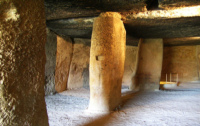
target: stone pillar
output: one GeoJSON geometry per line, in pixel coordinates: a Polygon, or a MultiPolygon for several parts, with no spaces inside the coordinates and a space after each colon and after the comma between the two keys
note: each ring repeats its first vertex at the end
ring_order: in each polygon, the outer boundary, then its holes
{"type": "Polygon", "coordinates": [[[196,47],[196,51],[197,55],[196,53],[197,57],[197,59],[196,57],[197,61],[197,69],[198,79],[200,82],[200,45],[197,45],[196,47]]]}
{"type": "Polygon", "coordinates": [[[57,35],[47,28],[46,27],[47,35],[47,40],[45,46],[46,61],[45,68],[45,95],[51,95],[55,93],[56,92],[55,89],[55,75],[56,63],[56,59],[57,43],[57,35]]]}
{"type": "Polygon", "coordinates": [[[125,54],[126,40],[126,32],[124,28],[123,22],[121,20],[121,16],[117,13],[112,12],[108,12],[106,13],[102,13],[99,17],[95,19],[93,26],[93,31],[92,36],[90,56],[90,99],[89,110],[101,111],[108,112],[111,110],[113,110],[119,105],[121,96],[121,88],[122,80],[124,69],[125,54]]]}
{"type": "Polygon", "coordinates": [[[163,40],[161,39],[141,39],[139,43],[138,62],[138,67],[136,73],[136,74],[132,79],[132,84],[130,85],[130,89],[133,90],[147,90],[152,91],[159,90],[159,84],[161,76],[162,65],[163,57],[163,40]]]}
{"type": "Polygon", "coordinates": [[[57,36],[57,49],[56,60],[56,64],[55,81],[55,88],[57,92],[61,92],[67,89],[67,85],[69,73],[70,66],[72,58],[72,42],[70,38],[65,38],[65,39],[59,36],[57,36]]]}
{"type": "Polygon", "coordinates": [[[45,53],[46,31],[46,25],[44,5],[44,1],[42,0],[38,1],[32,0],[25,1],[21,0],[1,0],[0,5],[0,126],[48,126],[48,120],[44,96],[45,65],[45,53]]]}

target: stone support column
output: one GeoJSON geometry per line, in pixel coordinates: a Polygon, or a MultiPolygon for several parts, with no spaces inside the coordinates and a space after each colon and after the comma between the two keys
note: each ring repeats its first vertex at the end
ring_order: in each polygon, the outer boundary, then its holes
{"type": "Polygon", "coordinates": [[[68,77],[69,75],[70,65],[71,63],[73,50],[72,49],[72,42],[70,38],[65,38],[65,39],[59,36],[57,36],[57,46],[56,63],[55,80],[55,89],[57,92],[61,92],[66,90],[67,88],[68,77]]]}
{"type": "Polygon", "coordinates": [[[47,35],[47,40],[45,46],[46,61],[45,68],[45,95],[51,95],[55,93],[56,92],[55,89],[55,75],[56,63],[56,59],[57,43],[57,35],[47,28],[46,27],[47,35]]]}
{"type": "Polygon", "coordinates": [[[200,45],[197,45],[196,48],[197,62],[197,69],[198,79],[200,82],[200,45]]]}
{"type": "Polygon", "coordinates": [[[163,40],[161,39],[141,39],[139,43],[138,61],[138,65],[137,69],[136,74],[132,79],[132,84],[130,85],[130,89],[133,90],[147,90],[152,91],[159,90],[159,86],[161,75],[162,66],[163,56],[163,40]]]}
{"type": "Polygon", "coordinates": [[[102,13],[99,17],[95,19],[93,26],[93,31],[92,36],[90,56],[90,99],[89,110],[92,110],[108,112],[115,109],[119,104],[120,103],[121,93],[121,89],[122,79],[124,71],[125,52],[126,42],[126,32],[124,28],[123,22],[121,20],[121,15],[117,13],[112,12],[108,12],[106,13],[102,13]]]}
{"type": "Polygon", "coordinates": [[[25,1],[21,0],[1,0],[0,5],[0,126],[48,126],[48,120],[45,101],[44,97],[45,69],[45,53],[46,31],[46,24],[44,4],[44,0],[34,1],[36,0],[29,0],[25,1]]]}

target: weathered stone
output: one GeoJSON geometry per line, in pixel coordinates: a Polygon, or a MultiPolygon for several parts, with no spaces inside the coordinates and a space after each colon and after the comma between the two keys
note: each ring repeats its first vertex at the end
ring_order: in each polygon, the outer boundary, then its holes
{"type": "Polygon", "coordinates": [[[126,32],[124,28],[123,22],[121,20],[120,21],[121,17],[118,13],[107,12],[109,13],[102,13],[99,17],[95,19],[93,29],[92,39],[91,43],[90,60],[90,99],[89,110],[103,111],[108,112],[108,111],[113,110],[119,105],[121,96],[121,89],[122,79],[124,71],[125,51],[126,44],[125,39],[126,41],[126,32]]]}
{"type": "Polygon", "coordinates": [[[183,17],[181,18],[167,18],[161,19],[163,18],[157,19],[134,19],[136,18],[131,19],[127,19],[124,23],[126,29],[128,34],[131,36],[141,38],[172,38],[191,37],[199,37],[200,35],[199,29],[200,24],[199,19],[200,21],[200,17],[183,17]]]}
{"type": "Polygon", "coordinates": [[[200,37],[185,37],[181,38],[167,38],[163,39],[164,46],[179,46],[194,45],[200,45],[200,37]]]}
{"type": "Polygon", "coordinates": [[[53,32],[48,29],[46,29],[47,31],[47,41],[45,45],[46,62],[45,67],[45,95],[47,95],[54,94],[55,92],[55,73],[56,63],[56,59],[57,43],[57,35],[53,33],[53,32]]]}
{"type": "MultiPolygon", "coordinates": [[[[125,21],[124,22],[125,27],[127,31],[127,35],[134,38],[159,38],[157,37],[164,38],[171,38],[192,37],[196,37],[200,36],[199,30],[200,28],[200,21],[199,23],[200,18],[199,16],[189,17],[182,17],[172,18],[168,17],[162,18],[164,17],[157,17],[151,18],[150,19],[151,15],[148,16],[143,18],[136,18],[132,16],[127,16],[125,21]]],[[[88,18],[68,19],[67,19],[47,21],[47,25],[49,29],[60,35],[70,36],[76,38],[91,38],[93,21],[94,16],[93,18],[88,18]]],[[[157,14],[163,13],[167,15],[169,14],[166,12],[161,12],[157,14]]],[[[148,13],[143,15],[148,15],[149,12],[145,12],[148,13]]],[[[127,40],[127,44],[130,44],[127,40]]]]}
{"type": "Polygon", "coordinates": [[[195,6],[200,5],[200,0],[158,0],[159,4],[159,6],[160,8],[169,9],[180,7],[191,6],[195,6]]]}
{"type": "Polygon", "coordinates": [[[59,36],[57,36],[57,49],[56,60],[56,64],[55,81],[55,89],[57,92],[61,92],[67,89],[67,84],[68,80],[69,72],[72,56],[72,42],[70,38],[65,38],[65,39],[59,36]]]}
{"type": "Polygon", "coordinates": [[[45,69],[45,51],[46,31],[44,7],[44,0],[39,1],[31,0],[26,1],[18,0],[1,0],[0,5],[0,71],[0,126],[48,126],[48,120],[44,96],[45,96],[44,89],[44,83],[45,77],[44,73],[45,69]]]}
{"type": "Polygon", "coordinates": [[[200,46],[199,45],[196,47],[197,51],[197,64],[198,76],[198,80],[200,80],[200,46]]]}
{"type": "Polygon", "coordinates": [[[162,67],[163,55],[163,40],[161,39],[141,39],[140,43],[139,43],[138,62],[138,67],[136,73],[136,74],[133,78],[131,86],[130,84],[130,89],[134,90],[150,90],[150,91],[159,89],[159,85],[160,81],[162,67]]]}
{"type": "Polygon", "coordinates": [[[166,79],[166,72],[168,75],[168,82],[170,77],[170,72],[172,75],[172,81],[176,81],[177,75],[178,73],[178,81],[181,82],[193,81],[197,81],[199,77],[198,72],[198,50],[197,46],[178,46],[174,47],[165,47],[164,50],[163,57],[162,76],[162,81],[165,81],[166,79]]]}
{"type": "Polygon", "coordinates": [[[77,1],[71,0],[59,0],[59,3],[58,1],[50,0],[46,0],[45,4],[46,10],[46,19],[48,20],[59,19],[70,18],[85,17],[89,17],[98,16],[101,12],[110,11],[129,12],[130,10],[131,14],[133,12],[145,11],[146,9],[146,0],[129,0],[127,1],[117,0],[75,0],[77,1]]]}
{"type": "Polygon", "coordinates": [[[89,68],[90,50],[90,39],[80,39],[76,38],[75,40],[74,38],[73,51],[73,55],[70,67],[70,70],[69,75],[67,88],[70,89],[84,87],[89,87],[89,68]]]}
{"type": "Polygon", "coordinates": [[[124,85],[128,85],[129,86],[132,82],[131,80],[133,76],[135,76],[137,66],[137,62],[136,58],[137,60],[138,47],[132,46],[126,46],[126,53],[125,62],[124,71],[123,80],[122,84],[124,85]]]}

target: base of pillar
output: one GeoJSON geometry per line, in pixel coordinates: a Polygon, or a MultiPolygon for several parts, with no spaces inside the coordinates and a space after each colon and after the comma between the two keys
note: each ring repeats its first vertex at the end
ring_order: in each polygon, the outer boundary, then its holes
{"type": "Polygon", "coordinates": [[[100,110],[96,110],[88,108],[88,109],[84,111],[88,113],[101,114],[109,114],[115,111],[108,111],[100,110]]]}
{"type": "Polygon", "coordinates": [[[120,106],[120,102],[116,107],[111,107],[113,108],[107,107],[103,106],[105,107],[103,107],[99,105],[94,104],[96,105],[93,105],[89,104],[89,106],[87,110],[91,112],[100,113],[108,113],[113,112],[117,110],[119,110],[120,106]]]}
{"type": "Polygon", "coordinates": [[[158,84],[154,83],[146,83],[144,84],[140,84],[140,89],[138,90],[143,91],[159,91],[159,82],[158,84]]]}
{"type": "Polygon", "coordinates": [[[119,109],[120,107],[121,102],[119,100],[119,103],[114,105],[109,106],[108,104],[102,104],[100,101],[102,100],[98,100],[98,101],[93,102],[95,101],[90,101],[90,102],[89,106],[87,110],[89,111],[87,112],[98,113],[110,113],[115,111],[119,109]]]}

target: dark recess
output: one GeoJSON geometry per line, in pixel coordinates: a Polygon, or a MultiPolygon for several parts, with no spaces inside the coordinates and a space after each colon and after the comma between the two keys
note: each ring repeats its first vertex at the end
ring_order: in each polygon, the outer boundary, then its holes
{"type": "Polygon", "coordinates": [[[147,6],[147,10],[153,10],[158,9],[158,4],[159,6],[158,1],[159,0],[147,0],[146,2],[147,6]]]}

